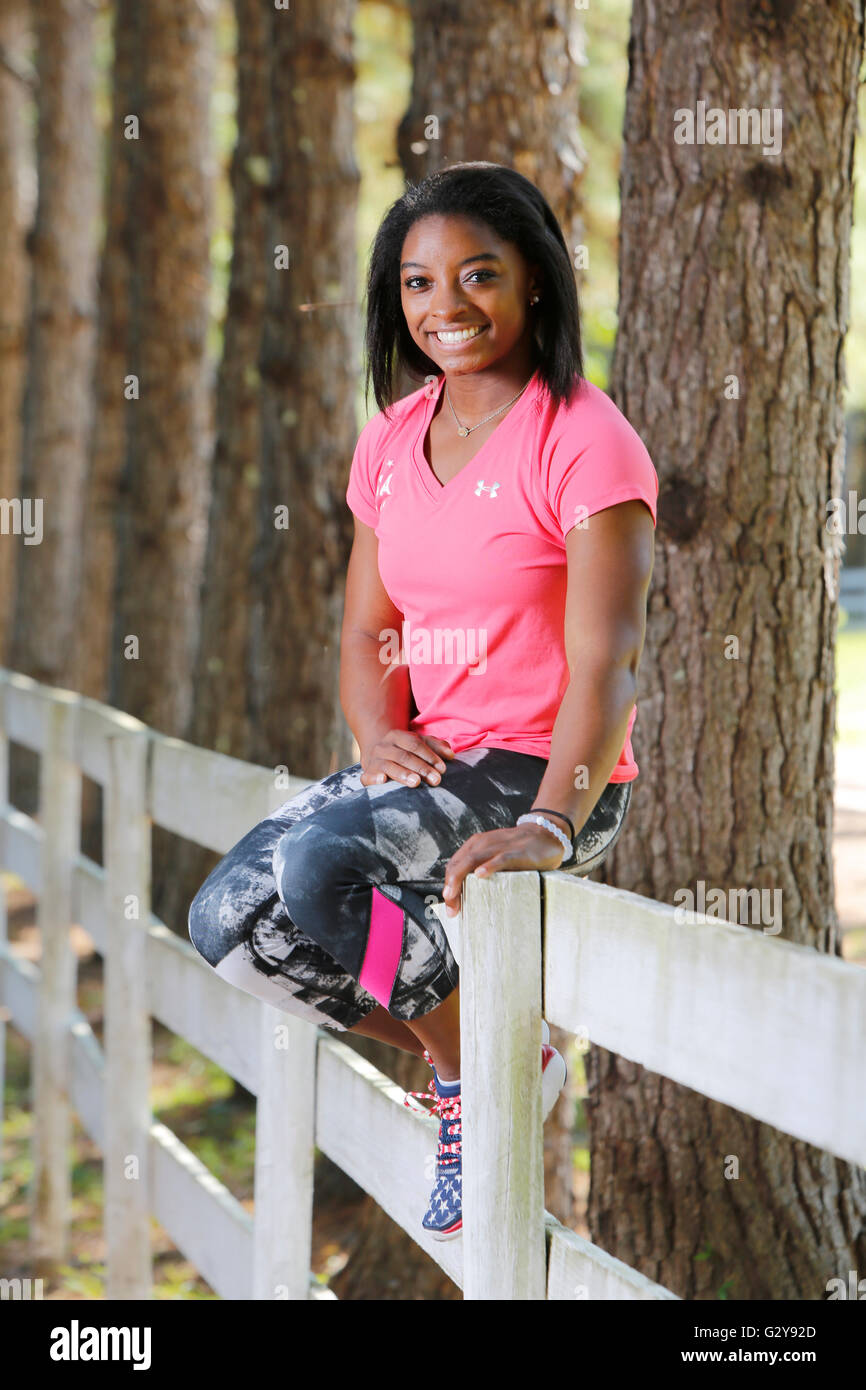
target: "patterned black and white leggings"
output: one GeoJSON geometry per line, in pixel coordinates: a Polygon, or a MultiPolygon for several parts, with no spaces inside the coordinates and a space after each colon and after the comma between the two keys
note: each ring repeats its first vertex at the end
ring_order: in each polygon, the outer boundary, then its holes
{"type": "MultiPolygon", "coordinates": [[[[214,868],[190,905],[187,928],[194,947],[223,979],[281,1009],[335,1031],[352,1028],[381,1003],[395,1019],[412,1020],[430,1012],[458,986],[458,968],[442,925],[430,905],[442,901],[446,863],[471,834],[510,826],[531,807],[546,768],[546,759],[511,750],[479,747],[454,755],[437,785],[410,786],[394,781],[363,787],[359,762],[312,784],[249,831],[214,868]]],[[[631,783],[608,783],[577,839],[577,861],[566,871],[584,875],[600,864],[620,834],[631,796],[631,783]]]]}

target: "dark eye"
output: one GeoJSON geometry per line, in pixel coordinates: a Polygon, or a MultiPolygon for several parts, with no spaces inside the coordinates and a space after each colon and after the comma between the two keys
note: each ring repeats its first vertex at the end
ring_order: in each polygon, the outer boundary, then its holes
{"type": "Polygon", "coordinates": [[[415,288],[415,282],[424,280],[424,277],[418,276],[409,276],[403,282],[405,287],[411,289],[415,288]]]}
{"type": "Polygon", "coordinates": [[[495,272],[488,270],[478,270],[474,272],[470,272],[468,279],[472,279],[476,276],[480,275],[486,278],[494,278],[495,272]]]}

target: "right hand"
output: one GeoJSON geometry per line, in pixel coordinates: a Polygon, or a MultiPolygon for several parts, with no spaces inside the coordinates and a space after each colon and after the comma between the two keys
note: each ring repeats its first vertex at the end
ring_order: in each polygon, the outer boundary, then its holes
{"type": "Polygon", "coordinates": [[[425,738],[404,729],[391,729],[361,753],[362,774],[360,781],[365,786],[382,783],[390,779],[409,785],[419,785],[422,780],[431,785],[438,785],[445,768],[444,759],[451,759],[455,756],[448,742],[429,736],[425,738]]]}

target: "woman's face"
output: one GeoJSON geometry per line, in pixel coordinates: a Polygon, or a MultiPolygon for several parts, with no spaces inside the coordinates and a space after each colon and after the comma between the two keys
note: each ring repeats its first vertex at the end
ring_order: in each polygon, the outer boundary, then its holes
{"type": "Polygon", "coordinates": [[[477,372],[496,363],[523,368],[530,362],[533,324],[530,296],[541,289],[535,267],[528,266],[516,245],[500,239],[486,224],[460,215],[430,215],[415,221],[404,240],[400,260],[402,307],[410,334],[421,350],[449,375],[477,372]]]}

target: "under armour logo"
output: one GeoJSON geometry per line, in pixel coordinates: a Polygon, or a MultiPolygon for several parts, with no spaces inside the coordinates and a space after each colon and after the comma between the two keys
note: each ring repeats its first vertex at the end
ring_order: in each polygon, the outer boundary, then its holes
{"type": "Polygon", "coordinates": [[[497,491],[501,485],[498,481],[490,485],[485,485],[482,478],[477,483],[475,491],[475,496],[480,496],[485,492],[489,494],[491,498],[495,498],[497,491]]]}

